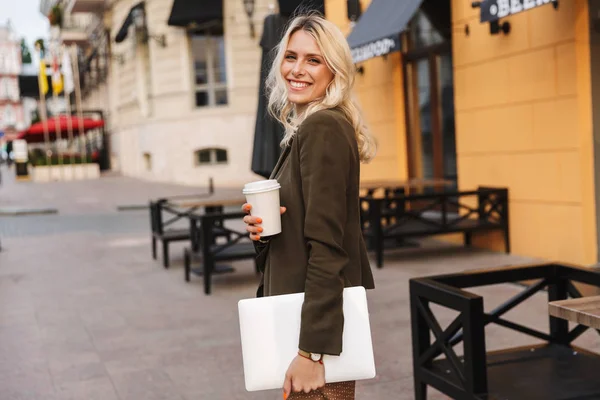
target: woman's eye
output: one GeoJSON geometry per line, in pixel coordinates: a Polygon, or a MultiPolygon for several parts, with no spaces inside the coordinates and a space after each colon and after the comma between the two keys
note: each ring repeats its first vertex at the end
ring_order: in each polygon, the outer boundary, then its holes
{"type": "Polygon", "coordinates": [[[312,58],[308,60],[310,61],[309,62],[316,64],[318,64],[321,62],[318,59],[312,58]]]}
{"type": "Polygon", "coordinates": [[[295,58],[295,56],[291,55],[287,55],[285,58],[285,59],[290,60],[294,60],[295,58]]]}

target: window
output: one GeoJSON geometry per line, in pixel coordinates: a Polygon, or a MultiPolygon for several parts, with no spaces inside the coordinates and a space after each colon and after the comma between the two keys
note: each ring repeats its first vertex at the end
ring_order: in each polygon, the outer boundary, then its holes
{"type": "Polygon", "coordinates": [[[224,36],[222,30],[213,29],[205,31],[191,31],[190,36],[194,68],[195,90],[195,103],[197,107],[210,107],[228,104],[224,36]]]}
{"type": "Polygon", "coordinates": [[[3,77],[5,78],[0,78],[0,99],[7,99],[11,98],[11,95],[9,89],[9,82],[7,77],[3,77]]]}
{"type": "Polygon", "coordinates": [[[14,109],[12,105],[11,104],[7,104],[4,109],[4,115],[3,122],[5,126],[14,125],[16,124],[16,114],[14,109]]]}
{"type": "Polygon", "coordinates": [[[146,171],[152,171],[152,155],[149,153],[143,153],[143,157],[144,165],[146,171]]]}
{"type": "Polygon", "coordinates": [[[227,150],[218,148],[208,148],[204,149],[196,150],[194,158],[196,166],[202,165],[223,164],[227,164],[228,160],[228,154],[227,150]]]}
{"type": "Polygon", "coordinates": [[[411,44],[411,50],[423,48],[442,43],[444,42],[444,38],[431,22],[429,17],[420,9],[415,15],[409,24],[408,32],[411,44]]]}

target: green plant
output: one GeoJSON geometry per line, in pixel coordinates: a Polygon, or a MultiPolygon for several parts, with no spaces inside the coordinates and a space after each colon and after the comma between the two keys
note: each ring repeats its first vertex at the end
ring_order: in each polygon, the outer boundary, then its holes
{"type": "Polygon", "coordinates": [[[41,53],[42,58],[44,56],[45,48],[45,44],[44,39],[40,38],[34,42],[34,44],[35,48],[40,50],[42,54],[41,53]]]}
{"type": "Polygon", "coordinates": [[[30,64],[32,63],[32,59],[28,44],[27,46],[27,43],[23,37],[21,40],[21,49],[22,63],[25,64],[30,64]]]}
{"type": "Polygon", "coordinates": [[[52,26],[62,26],[62,8],[60,5],[56,5],[52,7],[48,16],[49,21],[52,26]]]}
{"type": "MultiPolygon", "coordinates": [[[[29,161],[31,165],[35,167],[40,166],[49,166],[61,165],[59,162],[58,155],[54,154],[50,157],[50,163],[48,163],[48,160],[43,151],[39,150],[39,151],[30,151],[29,157],[29,161]]],[[[65,154],[62,158],[62,165],[68,165],[87,164],[93,162],[91,155],[87,155],[86,158],[79,154],[71,155],[65,154]]]]}
{"type": "Polygon", "coordinates": [[[32,125],[36,123],[41,121],[41,119],[37,110],[33,110],[32,112],[31,110],[31,123],[32,125]]]}

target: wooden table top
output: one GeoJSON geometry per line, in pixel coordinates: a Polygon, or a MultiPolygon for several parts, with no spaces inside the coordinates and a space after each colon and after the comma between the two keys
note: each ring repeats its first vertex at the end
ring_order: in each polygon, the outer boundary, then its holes
{"type": "Polygon", "coordinates": [[[390,179],[388,180],[377,180],[361,182],[360,185],[360,189],[367,190],[372,190],[382,188],[416,188],[429,187],[450,186],[455,182],[442,179],[419,179],[397,180],[390,179]]]}
{"type": "Polygon", "coordinates": [[[600,296],[592,296],[581,298],[557,301],[549,303],[549,311],[550,315],[593,328],[600,329],[600,296]]]}
{"type": "Polygon", "coordinates": [[[176,201],[170,201],[168,204],[173,207],[184,208],[201,208],[221,206],[234,206],[238,205],[241,207],[246,201],[245,197],[241,194],[239,197],[235,196],[231,197],[209,197],[205,199],[192,200],[176,201]]]}

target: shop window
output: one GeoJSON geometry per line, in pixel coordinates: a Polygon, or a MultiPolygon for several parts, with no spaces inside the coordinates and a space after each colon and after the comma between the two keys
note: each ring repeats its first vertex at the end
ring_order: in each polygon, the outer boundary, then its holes
{"type": "Polygon", "coordinates": [[[223,164],[227,164],[228,160],[228,153],[226,149],[216,148],[206,148],[195,151],[195,158],[194,156],[196,166],[204,165],[223,164]]]}
{"type": "Polygon", "coordinates": [[[146,171],[152,171],[152,155],[149,153],[143,153],[143,157],[144,165],[146,171]]]}
{"type": "Polygon", "coordinates": [[[195,101],[196,107],[210,107],[228,105],[226,64],[224,35],[222,29],[218,28],[211,29],[196,31],[190,31],[190,37],[193,61],[195,86],[195,101]]]}

